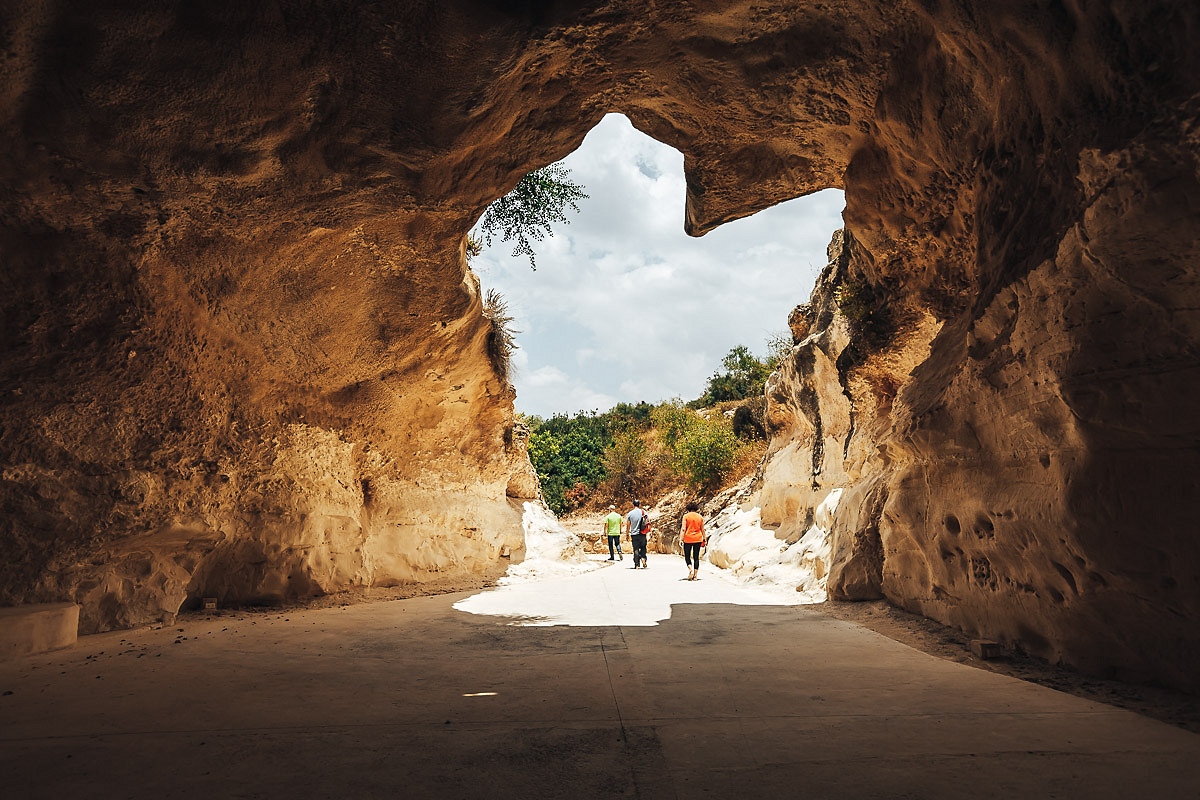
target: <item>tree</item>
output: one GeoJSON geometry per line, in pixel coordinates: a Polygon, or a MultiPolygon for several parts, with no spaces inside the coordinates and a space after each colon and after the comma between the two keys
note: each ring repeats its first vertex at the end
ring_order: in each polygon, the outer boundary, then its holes
{"type": "Polygon", "coordinates": [[[607,427],[614,433],[622,429],[647,430],[651,424],[651,415],[653,406],[644,401],[634,404],[622,402],[618,403],[608,412],[602,415],[606,420],[607,427]]]}
{"type": "Polygon", "coordinates": [[[528,451],[530,460],[537,472],[542,494],[548,506],[558,514],[565,510],[564,495],[568,487],[565,483],[562,472],[558,465],[559,453],[558,439],[552,434],[532,430],[529,438],[528,451]]]}
{"type": "Polygon", "coordinates": [[[762,394],[772,368],[752,354],[748,348],[742,345],[737,345],[722,360],[722,366],[726,372],[716,372],[708,381],[704,395],[688,405],[697,408],[707,407],[715,403],[731,400],[739,400],[762,394]]]}
{"type": "MultiPolygon", "coordinates": [[[[530,240],[543,241],[546,235],[553,235],[551,224],[557,222],[570,224],[565,212],[568,206],[579,212],[578,200],[587,199],[582,187],[570,180],[568,168],[558,162],[526,174],[511,192],[495,201],[487,209],[476,227],[488,247],[498,235],[504,243],[515,239],[516,244],[512,253],[514,257],[528,255],[532,269],[536,270],[535,254],[530,240]]],[[[472,244],[469,236],[468,251],[478,246],[478,239],[472,244]]]]}
{"type": "Polygon", "coordinates": [[[547,421],[532,417],[529,444],[529,455],[538,475],[545,501],[555,513],[564,513],[577,506],[585,494],[579,488],[581,484],[592,489],[607,476],[602,461],[607,440],[601,427],[595,424],[596,416],[580,415],[573,419],[562,416],[556,416],[547,421]]]}

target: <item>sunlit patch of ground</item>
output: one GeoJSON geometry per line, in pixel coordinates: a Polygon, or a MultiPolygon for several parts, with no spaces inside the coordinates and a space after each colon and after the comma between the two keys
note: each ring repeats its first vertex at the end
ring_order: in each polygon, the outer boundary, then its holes
{"type": "Polygon", "coordinates": [[[552,516],[534,504],[527,504],[524,522],[526,531],[527,557],[522,564],[514,565],[496,587],[455,603],[454,608],[468,613],[509,618],[514,625],[621,626],[652,626],[671,617],[671,606],[680,603],[707,603],[741,605],[795,605],[812,601],[807,595],[786,584],[754,583],[704,562],[697,581],[686,581],[687,568],[681,556],[649,554],[647,568],[635,570],[628,552],[623,560],[609,562],[606,555],[584,554],[578,537],[563,528],[552,516]]]}

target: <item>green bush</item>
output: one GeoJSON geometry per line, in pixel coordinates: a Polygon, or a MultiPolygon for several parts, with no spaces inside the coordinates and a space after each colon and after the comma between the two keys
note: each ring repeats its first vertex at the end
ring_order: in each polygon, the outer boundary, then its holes
{"type": "Polygon", "coordinates": [[[876,300],[872,288],[864,282],[848,279],[836,287],[834,294],[839,311],[851,324],[860,325],[867,321],[876,307],[876,300]]]}
{"type": "Polygon", "coordinates": [[[698,416],[674,444],[674,461],[677,469],[693,486],[703,489],[711,489],[717,486],[733,465],[741,445],[724,416],[709,420],[698,416]]]}
{"type": "Polygon", "coordinates": [[[530,459],[537,472],[546,504],[557,513],[565,513],[579,506],[584,495],[580,485],[593,489],[608,476],[603,462],[605,451],[612,439],[606,417],[592,413],[580,413],[573,417],[558,414],[546,420],[533,416],[526,419],[530,428],[529,451],[530,459]]]}
{"type": "Polygon", "coordinates": [[[601,416],[604,420],[609,431],[615,434],[617,431],[630,429],[644,431],[649,429],[652,423],[651,416],[654,407],[648,403],[644,401],[634,404],[621,402],[615,405],[612,409],[601,416]]]}
{"type": "MultiPolygon", "coordinates": [[[[768,361],[759,360],[744,346],[735,347],[721,362],[726,372],[715,374],[704,397],[686,404],[679,398],[653,406],[647,403],[618,403],[610,412],[525,418],[530,430],[529,451],[547,503],[557,514],[566,513],[610,493],[623,498],[638,496],[665,484],[672,474],[701,489],[715,488],[726,476],[741,452],[742,445],[735,434],[731,421],[719,415],[707,421],[695,408],[762,395],[763,385],[774,365],[791,352],[791,334],[777,334],[768,341],[768,361]]],[[[764,435],[758,423],[742,420],[747,438],[764,435]]],[[[753,413],[743,408],[744,418],[753,413]]]]}
{"type": "Polygon", "coordinates": [[[686,430],[697,418],[697,414],[685,405],[677,398],[657,405],[651,412],[651,419],[654,425],[658,430],[664,444],[667,448],[672,450],[678,440],[686,430]]]}

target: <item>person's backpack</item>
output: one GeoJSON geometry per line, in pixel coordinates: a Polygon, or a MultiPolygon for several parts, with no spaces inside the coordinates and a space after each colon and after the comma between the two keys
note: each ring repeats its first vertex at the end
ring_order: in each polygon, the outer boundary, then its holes
{"type": "Polygon", "coordinates": [[[651,528],[651,523],[647,512],[643,511],[643,513],[639,525],[638,534],[647,534],[651,528]]]}

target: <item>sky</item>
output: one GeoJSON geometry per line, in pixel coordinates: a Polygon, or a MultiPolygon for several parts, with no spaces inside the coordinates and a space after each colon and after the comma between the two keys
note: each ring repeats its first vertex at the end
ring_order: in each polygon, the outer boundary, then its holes
{"type": "Polygon", "coordinates": [[[568,209],[569,224],[554,225],[552,236],[534,244],[538,270],[531,270],[528,258],[511,256],[513,244],[497,240],[471,261],[485,290],[495,288],[506,298],[518,335],[513,361],[517,411],[540,416],[607,410],[619,402],[659,402],[677,397],[686,401],[699,397],[724,356],[739,343],[762,357],[769,336],[786,334],[788,313],[806,300],[825,261],[826,245],[842,223],[843,192],[833,189],[783,203],[694,239],[683,232],[685,189],[682,154],[636,131],[623,115],[608,114],[563,162],[590,198],[579,201],[580,214],[568,209]]]}

